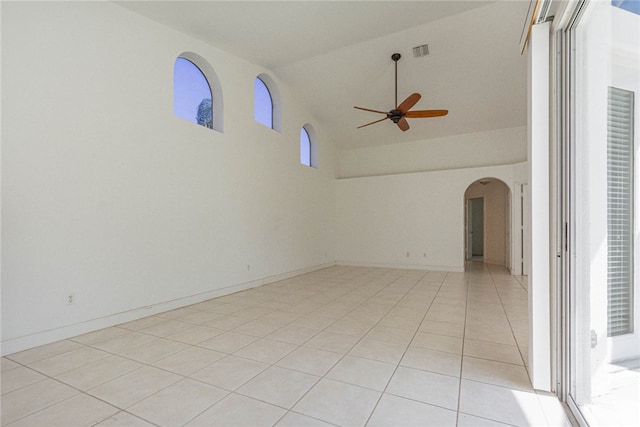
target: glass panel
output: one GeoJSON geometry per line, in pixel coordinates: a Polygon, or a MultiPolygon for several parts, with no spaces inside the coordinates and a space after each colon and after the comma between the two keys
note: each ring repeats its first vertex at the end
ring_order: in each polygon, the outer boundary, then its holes
{"type": "Polygon", "coordinates": [[[640,15],[640,0],[612,0],[612,5],[619,8],[624,9],[633,13],[640,15]]]}
{"type": "Polygon", "coordinates": [[[638,127],[639,118],[632,94],[640,89],[640,16],[607,1],[586,2],[586,8],[571,34],[572,70],[572,174],[571,178],[572,208],[572,266],[569,288],[570,302],[569,397],[589,425],[640,425],[640,414],[637,404],[640,399],[640,339],[636,317],[632,315],[638,306],[635,252],[638,247],[637,213],[633,205],[637,189],[632,183],[637,175],[634,160],[638,147],[634,146],[633,129],[638,127]]]}
{"type": "Polygon", "coordinates": [[[265,83],[260,79],[256,77],[254,84],[254,117],[256,121],[270,128],[273,128],[273,102],[269,91],[265,83]]]}
{"type": "Polygon", "coordinates": [[[307,130],[303,127],[300,133],[300,162],[307,166],[311,166],[311,142],[307,130]]]}
{"type": "Polygon", "coordinates": [[[176,58],[174,66],[174,114],[179,117],[209,128],[213,130],[213,119],[212,96],[211,89],[202,71],[192,62],[184,58],[176,58]]]}

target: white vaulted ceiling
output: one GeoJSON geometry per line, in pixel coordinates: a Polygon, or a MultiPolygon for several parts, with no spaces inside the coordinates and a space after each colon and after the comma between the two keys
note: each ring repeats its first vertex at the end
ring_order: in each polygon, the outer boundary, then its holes
{"type": "Polygon", "coordinates": [[[471,1],[441,1],[133,1],[115,2],[120,5],[264,67],[289,87],[341,149],[396,143],[526,125],[526,58],[520,54],[519,43],[529,6],[529,0],[471,1]],[[398,97],[400,101],[413,92],[421,92],[422,98],[413,109],[449,109],[449,115],[441,118],[408,120],[412,129],[402,133],[390,120],[361,129],[355,127],[382,117],[375,114],[353,109],[354,105],[386,111],[394,107],[394,66],[390,57],[395,51],[404,55],[398,64],[398,97]],[[430,56],[413,58],[412,47],[429,43],[430,56]]]}

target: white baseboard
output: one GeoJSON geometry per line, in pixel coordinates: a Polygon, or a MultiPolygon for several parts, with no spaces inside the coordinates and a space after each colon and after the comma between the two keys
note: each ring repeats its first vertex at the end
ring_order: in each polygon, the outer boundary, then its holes
{"type": "Polygon", "coordinates": [[[75,324],[1,341],[0,354],[3,356],[87,333],[125,323],[164,312],[191,305],[211,299],[264,285],[336,265],[335,261],[262,278],[260,279],[210,291],[135,309],[85,321],[75,324]]]}
{"type": "Polygon", "coordinates": [[[450,266],[432,265],[410,264],[379,263],[350,261],[336,261],[336,265],[344,266],[365,267],[381,268],[402,269],[424,270],[433,271],[460,272],[464,272],[464,266],[450,266]]]}

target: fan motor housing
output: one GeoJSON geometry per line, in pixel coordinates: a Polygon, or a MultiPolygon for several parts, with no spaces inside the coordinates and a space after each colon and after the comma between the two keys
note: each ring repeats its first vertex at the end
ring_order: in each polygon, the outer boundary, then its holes
{"type": "Polygon", "coordinates": [[[397,124],[399,121],[404,115],[401,111],[397,109],[393,109],[387,113],[387,117],[392,121],[397,124]]]}

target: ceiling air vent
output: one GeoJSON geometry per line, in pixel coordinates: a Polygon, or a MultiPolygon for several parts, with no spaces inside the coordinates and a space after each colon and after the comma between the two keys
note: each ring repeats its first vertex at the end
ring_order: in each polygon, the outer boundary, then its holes
{"type": "Polygon", "coordinates": [[[428,44],[424,44],[413,48],[413,56],[417,58],[429,55],[429,48],[428,44]]]}

